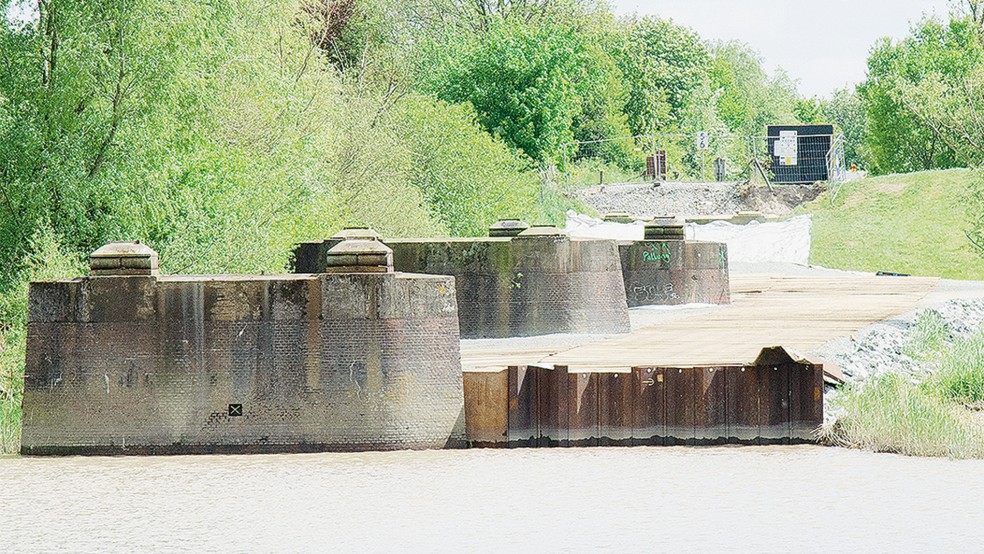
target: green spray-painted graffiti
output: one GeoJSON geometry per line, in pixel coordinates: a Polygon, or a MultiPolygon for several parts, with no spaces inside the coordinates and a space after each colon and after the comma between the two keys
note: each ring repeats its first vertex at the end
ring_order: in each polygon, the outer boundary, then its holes
{"type": "Polygon", "coordinates": [[[727,250],[726,247],[722,245],[719,249],[719,254],[721,266],[721,270],[726,273],[728,269],[727,250]]]}
{"type": "Polygon", "coordinates": [[[642,252],[642,261],[670,263],[672,256],[670,250],[665,242],[663,242],[650,244],[649,247],[642,252]]]}

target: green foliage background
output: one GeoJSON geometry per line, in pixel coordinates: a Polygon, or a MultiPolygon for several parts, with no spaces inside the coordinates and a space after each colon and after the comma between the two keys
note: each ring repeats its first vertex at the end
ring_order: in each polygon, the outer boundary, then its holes
{"type": "Polygon", "coordinates": [[[969,18],[955,18],[948,22],[926,19],[913,26],[911,35],[895,43],[885,38],[874,46],[869,56],[867,80],[857,88],[864,102],[868,125],[866,141],[868,164],[876,173],[906,172],[957,166],[954,154],[935,130],[917,115],[918,108],[903,92],[907,86],[918,84],[928,79],[959,83],[982,61],[980,28],[969,18]]]}

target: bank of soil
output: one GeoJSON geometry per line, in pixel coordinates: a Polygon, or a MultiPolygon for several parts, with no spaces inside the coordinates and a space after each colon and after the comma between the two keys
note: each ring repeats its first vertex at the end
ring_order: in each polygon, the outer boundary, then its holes
{"type": "Polygon", "coordinates": [[[771,190],[763,185],[755,185],[742,182],[711,182],[699,183],[665,182],[657,185],[649,184],[616,184],[592,187],[580,190],[577,194],[579,199],[602,214],[613,212],[626,212],[636,217],[645,218],[662,215],[701,216],[736,213],[740,211],[757,211],[769,216],[785,216],[802,203],[813,200],[826,189],[820,184],[798,185],[773,185],[771,190]]]}

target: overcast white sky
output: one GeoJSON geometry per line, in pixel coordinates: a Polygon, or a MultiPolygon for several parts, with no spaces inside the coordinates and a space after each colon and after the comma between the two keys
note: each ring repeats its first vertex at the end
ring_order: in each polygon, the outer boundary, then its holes
{"type": "Polygon", "coordinates": [[[910,22],[918,21],[924,13],[946,17],[952,5],[948,0],[681,0],[612,0],[618,14],[658,15],[692,28],[706,40],[723,40],[736,39],[746,43],[763,55],[767,71],[781,65],[799,84],[799,92],[806,96],[828,96],[835,89],[858,83],[864,79],[868,51],[877,38],[885,36],[900,38],[907,34],[910,22]]]}

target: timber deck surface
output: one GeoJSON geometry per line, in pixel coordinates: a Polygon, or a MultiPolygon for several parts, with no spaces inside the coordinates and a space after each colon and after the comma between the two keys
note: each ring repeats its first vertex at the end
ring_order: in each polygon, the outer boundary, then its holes
{"type": "Polygon", "coordinates": [[[624,371],[634,367],[683,367],[732,365],[753,362],[763,347],[780,345],[804,354],[835,338],[850,335],[876,322],[913,310],[938,282],[937,278],[862,275],[824,276],[790,276],[739,274],[731,276],[732,304],[710,312],[640,329],[624,335],[599,336],[597,340],[574,346],[526,339],[519,345],[511,339],[487,341],[480,348],[462,348],[462,365],[467,370],[497,370],[513,365],[567,366],[571,371],[624,371]]]}

